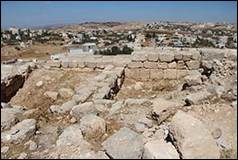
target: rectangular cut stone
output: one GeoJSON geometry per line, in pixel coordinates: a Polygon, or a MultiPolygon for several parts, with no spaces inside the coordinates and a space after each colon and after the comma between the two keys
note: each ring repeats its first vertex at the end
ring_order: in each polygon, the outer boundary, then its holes
{"type": "Polygon", "coordinates": [[[128,68],[133,68],[131,69],[136,68],[142,68],[143,67],[143,63],[141,62],[131,62],[128,64],[128,68]]]}
{"type": "Polygon", "coordinates": [[[161,62],[172,62],[174,59],[174,53],[170,52],[171,53],[163,53],[159,54],[159,58],[161,62]]]}
{"type": "Polygon", "coordinates": [[[92,62],[89,61],[85,62],[85,67],[92,68],[96,68],[97,64],[96,62],[92,62]]]}
{"type": "Polygon", "coordinates": [[[80,68],[84,68],[85,66],[84,62],[80,61],[78,62],[77,63],[77,67],[80,68]]]}
{"type": "Polygon", "coordinates": [[[190,60],[192,61],[187,61],[185,62],[188,67],[190,70],[197,69],[200,67],[200,61],[196,61],[190,60]]]}
{"type": "Polygon", "coordinates": [[[164,71],[164,79],[173,80],[177,79],[177,70],[175,69],[167,69],[165,70],[164,71]]]}
{"type": "Polygon", "coordinates": [[[201,58],[200,52],[198,51],[194,51],[192,54],[192,59],[194,60],[198,60],[198,62],[201,58]]]}
{"type": "Polygon", "coordinates": [[[69,61],[62,61],[61,66],[64,68],[68,68],[69,66],[69,61]]]}
{"type": "Polygon", "coordinates": [[[183,61],[188,61],[192,59],[192,53],[188,51],[186,52],[182,52],[183,61]]]}
{"type": "Polygon", "coordinates": [[[151,69],[157,69],[158,67],[157,62],[149,62],[147,61],[143,63],[144,68],[151,69]]]}
{"type": "Polygon", "coordinates": [[[205,60],[212,60],[216,59],[221,60],[223,59],[225,54],[223,49],[211,49],[205,48],[207,49],[201,49],[202,55],[202,59],[205,60]]]}
{"type": "Polygon", "coordinates": [[[150,69],[139,69],[139,80],[144,81],[149,81],[150,79],[150,69]]]}
{"type": "Polygon", "coordinates": [[[70,61],[69,64],[69,68],[77,68],[77,64],[78,65],[76,60],[72,60],[74,61],[70,61]]]}
{"type": "Polygon", "coordinates": [[[96,68],[100,69],[104,69],[105,67],[106,66],[102,63],[100,62],[96,64],[96,68]]]}
{"type": "Polygon", "coordinates": [[[178,61],[177,63],[177,67],[178,71],[180,69],[186,69],[187,68],[184,61],[178,61]]]}
{"type": "Polygon", "coordinates": [[[138,54],[133,54],[132,57],[132,61],[135,62],[143,62],[147,60],[147,55],[142,53],[136,53],[138,54]]]}
{"type": "Polygon", "coordinates": [[[164,78],[164,73],[162,69],[150,69],[150,79],[153,80],[160,80],[164,78]]]}
{"type": "Polygon", "coordinates": [[[139,69],[130,69],[126,68],[125,71],[125,76],[132,79],[137,80],[139,80],[139,69]]]}
{"type": "Polygon", "coordinates": [[[148,61],[155,62],[157,62],[159,59],[159,54],[148,54],[147,57],[148,55],[147,59],[148,57],[148,61]]]}
{"type": "Polygon", "coordinates": [[[183,70],[177,70],[177,79],[180,79],[188,75],[189,74],[189,70],[181,69],[183,70]]]}
{"type": "Polygon", "coordinates": [[[176,69],[176,62],[171,62],[173,63],[168,63],[168,68],[171,69],[176,69]]]}
{"type": "Polygon", "coordinates": [[[60,61],[51,61],[46,63],[48,64],[46,65],[49,65],[49,67],[53,67],[60,68],[61,64],[60,61]]]}
{"type": "Polygon", "coordinates": [[[183,56],[181,52],[176,52],[174,56],[175,60],[182,60],[182,56],[183,56]]]}
{"type": "Polygon", "coordinates": [[[168,68],[168,64],[165,62],[159,62],[158,64],[158,68],[161,69],[167,69],[168,68]]]}

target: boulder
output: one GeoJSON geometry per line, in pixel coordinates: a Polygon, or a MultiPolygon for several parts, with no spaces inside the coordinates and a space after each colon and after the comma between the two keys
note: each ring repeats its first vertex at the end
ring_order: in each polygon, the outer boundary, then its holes
{"type": "Polygon", "coordinates": [[[143,150],[143,142],[142,137],[135,132],[128,128],[124,128],[126,127],[122,128],[110,137],[103,142],[103,147],[106,151],[107,154],[114,159],[138,159],[142,158],[143,150]]]}
{"type": "Polygon", "coordinates": [[[93,138],[96,137],[101,136],[105,133],[106,129],[106,124],[104,120],[104,119],[101,118],[95,115],[91,114],[85,116],[80,119],[80,128],[84,136],[93,138]]]}
{"type": "Polygon", "coordinates": [[[110,115],[117,113],[123,106],[124,108],[124,101],[117,101],[117,102],[113,104],[109,112],[109,116],[110,115]]]}
{"type": "Polygon", "coordinates": [[[184,78],[185,84],[186,82],[188,86],[198,85],[202,84],[202,78],[201,80],[202,76],[201,73],[199,71],[195,70],[193,71],[192,71],[185,77],[184,78]]]}
{"type": "Polygon", "coordinates": [[[83,89],[78,91],[77,94],[76,94],[71,98],[75,101],[77,102],[75,103],[82,103],[86,102],[89,97],[94,93],[94,90],[90,88],[85,88],[83,89]]]}
{"type": "Polygon", "coordinates": [[[169,142],[168,143],[164,140],[162,139],[158,139],[156,140],[150,141],[145,144],[144,149],[143,159],[180,159],[179,155],[177,151],[173,145],[169,142]]]}
{"type": "Polygon", "coordinates": [[[23,111],[19,109],[15,108],[2,108],[1,111],[1,129],[6,129],[10,128],[10,127],[18,122],[17,115],[18,114],[22,113],[23,111]]]}
{"type": "Polygon", "coordinates": [[[73,96],[74,95],[74,91],[70,88],[60,88],[59,91],[58,90],[60,96],[64,98],[69,98],[73,96]]]}
{"type": "Polygon", "coordinates": [[[202,90],[198,91],[189,95],[185,97],[185,101],[186,105],[193,105],[202,103],[203,100],[207,99],[211,96],[211,92],[210,94],[207,90],[202,90]]]}
{"type": "Polygon", "coordinates": [[[77,103],[73,100],[69,100],[71,101],[68,101],[62,104],[59,109],[58,112],[59,113],[64,113],[70,111],[71,111],[71,110],[76,104],[77,103]]]}
{"type": "Polygon", "coordinates": [[[8,142],[20,143],[25,140],[30,138],[35,132],[36,128],[36,120],[34,119],[26,119],[18,123],[9,130],[2,133],[1,138],[1,142],[5,143],[8,142]]]}
{"type": "Polygon", "coordinates": [[[190,115],[189,114],[182,111],[178,111],[173,117],[169,127],[170,133],[175,144],[181,154],[181,158],[186,159],[218,159],[220,156],[219,150],[214,139],[213,138],[210,132],[205,125],[199,120],[190,115]]]}
{"type": "Polygon", "coordinates": [[[188,69],[193,70],[201,68],[200,67],[200,61],[199,61],[189,60],[191,61],[187,61],[185,62],[188,67],[188,69]]]}
{"type": "Polygon", "coordinates": [[[157,119],[158,124],[162,123],[164,121],[175,114],[177,109],[182,106],[182,104],[173,102],[171,101],[166,100],[162,98],[157,98],[153,100],[153,104],[152,105],[153,109],[152,110],[152,116],[156,121],[157,119]]]}
{"type": "Polygon", "coordinates": [[[82,140],[83,142],[83,138],[81,130],[79,124],[75,124],[71,125],[64,129],[63,131],[58,138],[57,142],[56,140],[56,145],[59,146],[75,145],[79,145],[82,140]]]}
{"type": "Polygon", "coordinates": [[[88,114],[96,114],[97,112],[92,102],[87,102],[77,105],[74,106],[71,111],[70,114],[78,120],[80,120],[80,118],[88,114]]]}

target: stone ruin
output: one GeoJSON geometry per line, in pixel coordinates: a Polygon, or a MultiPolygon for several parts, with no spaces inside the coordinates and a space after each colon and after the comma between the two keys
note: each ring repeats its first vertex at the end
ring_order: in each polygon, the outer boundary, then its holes
{"type": "MultiPolygon", "coordinates": [[[[237,83],[236,79],[237,71],[237,57],[236,50],[224,49],[203,49],[165,50],[154,50],[136,51],[131,55],[110,56],[88,55],[77,55],[63,58],[57,61],[19,62],[12,64],[1,64],[1,128],[2,132],[1,139],[1,158],[77,158],[81,159],[94,158],[110,159],[119,158],[148,159],[211,158],[233,158],[237,156],[236,150],[237,146],[235,136],[230,137],[229,129],[237,129],[235,124],[228,129],[220,128],[218,124],[213,126],[213,120],[207,119],[202,114],[219,113],[219,110],[229,110],[235,119],[237,99],[237,83]],[[49,70],[82,70],[99,71],[96,76],[88,78],[87,82],[78,86],[73,90],[63,88],[58,91],[47,91],[43,95],[55,102],[60,96],[68,98],[60,104],[49,105],[47,113],[54,117],[71,117],[67,125],[59,130],[53,130],[55,138],[52,144],[43,145],[42,138],[46,140],[52,135],[42,131],[33,115],[36,110],[19,105],[11,104],[12,98],[24,84],[32,73],[43,68],[49,70]],[[127,92],[125,88],[127,79],[135,82],[134,88],[139,95],[152,89],[142,89],[144,84],[156,84],[161,85],[165,83],[169,89],[161,95],[151,95],[147,97],[137,98],[132,94],[125,98],[118,98],[121,92],[127,92]],[[13,146],[26,146],[17,153],[12,153],[13,146]]],[[[36,85],[40,87],[44,85],[40,80],[36,85]]]]}

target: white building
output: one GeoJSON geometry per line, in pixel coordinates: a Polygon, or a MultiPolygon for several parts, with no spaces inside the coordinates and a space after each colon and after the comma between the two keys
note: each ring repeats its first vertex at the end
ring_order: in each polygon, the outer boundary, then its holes
{"type": "Polygon", "coordinates": [[[89,52],[94,53],[95,52],[97,48],[95,43],[86,43],[84,44],[83,44],[82,48],[83,52],[89,52]]]}

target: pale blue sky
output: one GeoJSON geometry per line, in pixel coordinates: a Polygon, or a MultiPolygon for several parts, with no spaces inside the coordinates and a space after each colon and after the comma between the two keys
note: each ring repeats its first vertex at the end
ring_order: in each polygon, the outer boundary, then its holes
{"type": "Polygon", "coordinates": [[[175,2],[167,1],[128,1],[124,2],[108,1],[77,1],[39,1],[28,1],[16,2],[6,1],[1,3],[1,27],[17,26],[18,27],[57,24],[80,23],[88,21],[160,21],[158,20],[167,21],[181,21],[204,22],[236,22],[237,16],[237,1],[173,1],[175,2]]]}

